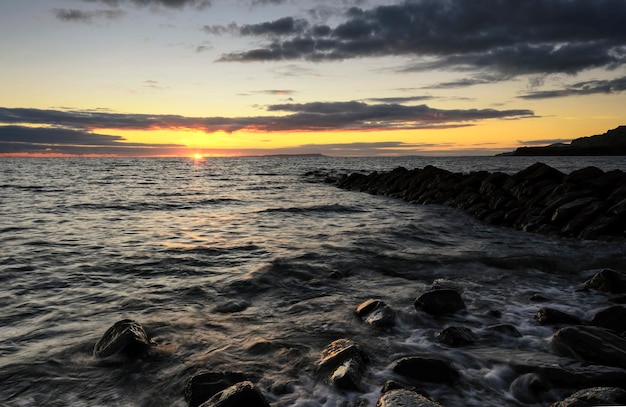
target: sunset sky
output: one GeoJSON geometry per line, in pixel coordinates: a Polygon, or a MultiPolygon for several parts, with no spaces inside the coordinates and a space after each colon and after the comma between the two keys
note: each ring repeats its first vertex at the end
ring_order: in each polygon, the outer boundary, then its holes
{"type": "Polygon", "coordinates": [[[100,155],[129,156],[248,155],[314,153],[337,156],[400,155],[491,155],[526,145],[543,145],[598,134],[626,123],[626,0],[317,0],[22,0],[0,1],[0,155],[100,155]]]}

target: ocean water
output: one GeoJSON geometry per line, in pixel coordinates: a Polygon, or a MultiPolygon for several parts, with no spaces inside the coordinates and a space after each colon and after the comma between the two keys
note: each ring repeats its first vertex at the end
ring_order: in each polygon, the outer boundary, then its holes
{"type": "MultiPolygon", "coordinates": [[[[415,205],[384,197],[340,190],[304,174],[310,171],[337,173],[422,167],[429,164],[455,171],[487,170],[514,173],[538,161],[533,157],[389,158],[267,157],[260,158],[168,159],[0,159],[0,406],[187,406],[182,393],[189,379],[199,371],[240,371],[251,375],[273,406],[374,406],[384,380],[394,377],[393,362],[405,355],[426,354],[448,357],[462,374],[458,385],[420,384],[433,398],[447,406],[542,406],[568,395],[569,389],[552,389],[536,399],[520,396],[518,374],[506,361],[506,355],[549,352],[548,343],[555,328],[537,325],[532,316],[542,304],[588,318],[607,304],[605,296],[574,291],[579,284],[602,267],[625,269],[626,244],[615,242],[596,242],[541,236],[487,225],[449,207],[415,205]],[[322,348],[339,337],[357,340],[371,357],[360,392],[345,392],[328,385],[314,373],[322,348]],[[152,357],[125,364],[103,364],[92,356],[93,346],[108,327],[126,317],[140,322],[157,343],[152,357]],[[500,323],[513,324],[524,336],[505,339],[495,347],[450,348],[437,342],[436,333],[450,325],[467,326],[480,335],[486,326],[500,323]],[[412,301],[435,281],[460,289],[468,311],[437,319],[415,311],[412,301]],[[368,298],[381,298],[395,310],[398,322],[392,330],[379,331],[365,325],[354,316],[355,307],[368,298]],[[537,292],[551,299],[547,304],[534,303],[528,299],[537,292]]],[[[565,173],[591,164],[606,170],[626,169],[626,158],[540,158],[565,173]]]]}

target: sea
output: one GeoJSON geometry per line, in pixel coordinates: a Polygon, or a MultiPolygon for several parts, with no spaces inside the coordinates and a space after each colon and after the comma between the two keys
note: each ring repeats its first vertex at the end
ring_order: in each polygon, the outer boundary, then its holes
{"type": "Polygon", "coordinates": [[[461,374],[460,380],[452,385],[425,382],[416,384],[444,406],[544,406],[572,394],[572,389],[545,389],[536,397],[525,391],[519,374],[506,359],[521,354],[539,359],[552,352],[549,343],[556,328],[539,325],[533,318],[540,306],[550,306],[586,319],[607,305],[606,295],[575,291],[584,280],[603,268],[626,269],[626,243],[589,241],[532,234],[485,224],[456,209],[434,205],[418,205],[391,198],[341,190],[311,173],[339,174],[391,170],[399,166],[411,169],[432,165],[455,172],[500,171],[513,174],[540,160],[566,173],[589,165],[626,171],[626,157],[415,157],[353,158],[282,156],[196,159],[184,158],[0,158],[0,406],[187,406],[183,393],[189,379],[199,372],[235,371],[247,373],[273,406],[328,407],[374,406],[386,379],[405,380],[393,372],[394,361],[411,354],[445,357],[461,374]],[[370,358],[358,392],[337,389],[317,374],[316,365],[324,348],[339,337],[359,342],[370,358]],[[112,324],[127,317],[141,323],[156,344],[149,358],[111,364],[93,357],[93,346],[112,324]],[[512,324],[523,336],[503,339],[497,347],[478,344],[455,349],[439,342],[436,335],[447,326],[467,326],[479,336],[493,324],[512,324]],[[434,284],[451,285],[460,291],[468,309],[450,316],[435,318],[414,309],[414,300],[434,284]],[[385,331],[368,326],[355,316],[355,308],[370,297],[383,300],[396,312],[396,326],[385,331]],[[536,293],[550,301],[540,304],[529,300],[536,293]]]}

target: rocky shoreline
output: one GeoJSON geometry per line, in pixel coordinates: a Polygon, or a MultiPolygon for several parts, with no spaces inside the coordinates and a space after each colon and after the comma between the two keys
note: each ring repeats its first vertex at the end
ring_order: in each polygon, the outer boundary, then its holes
{"type": "MultiPolygon", "coordinates": [[[[610,305],[599,311],[587,322],[550,307],[540,307],[535,316],[536,324],[554,326],[554,333],[545,351],[526,352],[503,345],[512,339],[523,340],[523,336],[514,325],[500,324],[480,328],[449,325],[452,315],[467,313],[462,292],[449,285],[434,284],[414,300],[415,313],[436,318],[442,329],[434,339],[450,349],[467,349],[467,355],[460,360],[448,358],[445,351],[437,354],[409,354],[390,361],[392,368],[386,381],[382,384],[376,407],[443,407],[440,401],[434,400],[420,387],[426,385],[462,387],[464,379],[458,364],[473,363],[471,359],[476,357],[510,368],[515,378],[507,390],[519,405],[543,403],[552,407],[566,407],[600,405],[623,405],[626,401],[626,307],[617,304],[626,304],[626,272],[604,269],[580,284],[578,291],[592,291],[605,296],[610,305]],[[571,390],[571,394],[560,401],[554,401],[553,389],[571,390]]],[[[189,407],[270,407],[273,395],[280,394],[281,390],[260,388],[258,384],[261,378],[235,371],[200,371],[189,378],[185,389],[181,389],[189,407]]],[[[364,391],[362,381],[371,369],[367,346],[348,338],[340,338],[329,343],[320,353],[310,370],[318,380],[343,392],[359,393],[364,391]]],[[[94,357],[104,363],[131,363],[158,354],[159,345],[153,342],[140,323],[128,319],[119,321],[109,328],[94,347],[94,357]]],[[[391,331],[398,322],[397,313],[381,299],[370,299],[355,307],[354,316],[370,328],[372,335],[391,331]]],[[[341,405],[345,407],[371,407],[369,400],[358,397],[341,405]]],[[[535,295],[528,301],[541,302],[550,300],[540,295],[535,295]]]]}
{"type": "Polygon", "coordinates": [[[543,163],[537,163],[513,175],[497,172],[478,171],[467,174],[455,173],[432,166],[410,170],[400,167],[388,172],[354,173],[337,177],[326,176],[325,182],[334,184],[343,189],[398,198],[417,204],[438,204],[460,209],[488,223],[538,233],[591,240],[623,240],[626,236],[626,173],[620,170],[605,172],[595,167],[588,167],[566,174],[543,163]]]}

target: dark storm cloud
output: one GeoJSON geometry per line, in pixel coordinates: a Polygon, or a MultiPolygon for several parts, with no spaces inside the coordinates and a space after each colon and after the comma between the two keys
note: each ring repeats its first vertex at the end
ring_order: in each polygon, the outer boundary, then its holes
{"type": "Polygon", "coordinates": [[[81,1],[92,3],[102,3],[112,7],[119,7],[123,5],[130,4],[140,7],[155,7],[176,8],[193,7],[198,9],[202,9],[211,5],[213,1],[209,0],[83,0],[81,1]]]}
{"type": "Polygon", "coordinates": [[[579,82],[561,89],[552,90],[536,91],[528,93],[518,97],[524,99],[544,99],[569,96],[597,94],[605,94],[620,93],[626,91],[626,76],[609,80],[595,80],[579,82]]]}
{"type": "Polygon", "coordinates": [[[123,137],[117,136],[97,134],[85,131],[65,128],[57,128],[14,126],[0,126],[0,153],[24,153],[91,154],[114,155],[154,155],[171,153],[185,146],[172,144],[163,144],[125,143],[123,137]]]}
{"type": "Polygon", "coordinates": [[[265,22],[260,24],[244,25],[240,27],[240,35],[251,35],[253,36],[258,35],[290,35],[299,34],[305,31],[308,25],[307,21],[302,19],[295,19],[292,17],[287,17],[269,22],[265,22]]]}
{"type": "Polygon", "coordinates": [[[120,10],[107,10],[85,11],[73,9],[54,9],[53,12],[57,19],[62,21],[90,23],[95,19],[117,19],[123,16],[125,13],[120,10]]]}
{"type": "Polygon", "coordinates": [[[432,96],[410,96],[406,97],[394,97],[372,98],[368,98],[367,101],[379,103],[386,103],[399,104],[418,101],[431,100],[435,98],[432,96]]]}
{"type": "MultiPolygon", "coordinates": [[[[325,31],[312,24],[301,24],[297,30],[284,30],[282,38],[276,38],[260,48],[222,55],[220,61],[252,61],[302,59],[315,61],[344,59],[372,56],[402,55],[415,58],[429,57],[430,61],[414,63],[409,69],[416,70],[446,69],[469,70],[483,69],[511,76],[523,74],[564,72],[572,74],[594,67],[614,68],[626,63],[626,2],[622,0],[538,0],[530,1],[508,0],[445,0],[414,0],[395,5],[379,6],[369,9],[353,7],[346,11],[343,22],[325,31]]],[[[261,30],[258,35],[267,34],[261,30]]],[[[246,35],[256,35],[251,31],[246,35]]]]}
{"type": "Polygon", "coordinates": [[[435,128],[467,125],[477,121],[489,119],[513,119],[535,117],[531,110],[459,109],[448,110],[432,108],[426,105],[408,106],[397,104],[369,104],[354,101],[350,102],[321,102],[301,104],[288,103],[267,106],[267,111],[286,113],[278,115],[243,117],[187,117],[175,115],[157,115],[113,113],[100,111],[69,111],[16,108],[0,108],[0,124],[29,124],[35,126],[48,126],[86,132],[98,129],[140,130],[171,129],[192,129],[211,133],[219,131],[232,132],[242,130],[265,131],[319,131],[342,130],[381,130],[435,128]]]}

